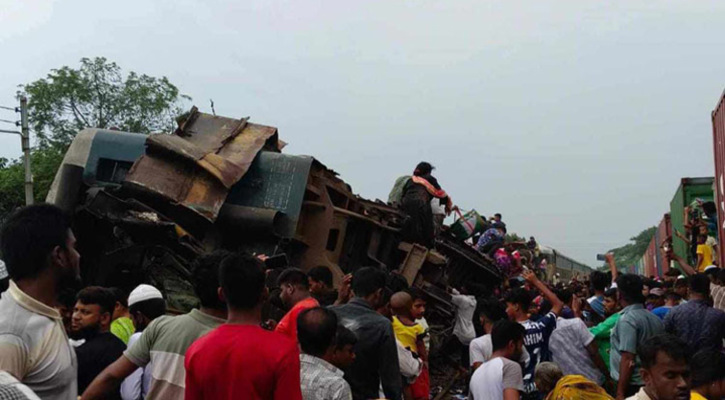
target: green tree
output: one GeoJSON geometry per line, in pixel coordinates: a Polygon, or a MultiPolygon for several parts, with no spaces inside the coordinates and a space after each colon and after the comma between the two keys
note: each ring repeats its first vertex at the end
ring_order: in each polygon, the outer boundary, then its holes
{"type": "MultiPolygon", "coordinates": [[[[655,233],[657,228],[653,226],[644,230],[634,237],[630,238],[630,242],[623,246],[610,250],[614,254],[616,265],[621,268],[626,268],[635,264],[642,256],[646,251],[655,233]]],[[[602,269],[608,269],[608,266],[604,265],[603,264],[602,269]]]]}
{"type": "MultiPolygon", "coordinates": [[[[179,90],[164,77],[158,78],[130,71],[124,78],[120,67],[115,63],[100,57],[92,59],[82,58],[78,70],[66,66],[52,70],[46,77],[20,87],[29,98],[29,119],[32,137],[38,139],[31,153],[31,162],[34,184],[34,196],[36,201],[44,201],[53,180],[68,147],[77,133],[87,127],[114,129],[139,133],[170,132],[175,128],[175,118],[182,114],[182,104],[191,97],[180,94],[179,90]]],[[[16,208],[24,204],[24,174],[22,158],[14,160],[0,159],[0,219],[16,208]]]]}
{"type": "Polygon", "coordinates": [[[111,128],[138,133],[169,132],[175,128],[175,118],[182,113],[182,102],[191,99],[179,91],[166,77],[158,78],[130,71],[124,79],[121,69],[117,64],[102,57],[92,59],[82,58],[78,70],[67,66],[52,70],[46,77],[20,87],[29,96],[29,119],[34,135],[39,138],[41,146],[53,145],[68,146],[76,133],[86,127],[111,128]]]}

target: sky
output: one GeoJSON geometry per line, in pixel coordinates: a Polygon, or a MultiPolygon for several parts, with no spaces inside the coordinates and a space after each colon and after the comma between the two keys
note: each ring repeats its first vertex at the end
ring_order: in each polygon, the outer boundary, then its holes
{"type": "MultiPolygon", "coordinates": [[[[710,115],[725,87],[725,26],[722,22],[725,1],[590,1],[586,0],[488,1],[273,1],[137,1],[109,2],[70,0],[0,0],[0,105],[14,105],[17,86],[44,77],[52,68],[77,67],[82,57],[104,56],[129,71],[167,77],[203,111],[210,111],[208,99],[213,99],[218,116],[249,117],[254,122],[277,127],[289,153],[312,155],[337,172],[363,197],[385,199],[395,179],[424,159],[436,166],[436,177],[458,206],[488,215],[500,211],[511,232],[537,240],[591,266],[599,265],[594,255],[627,243],[628,239],[660,221],[682,177],[712,176],[714,172],[710,115]]],[[[0,134],[0,157],[16,158],[21,154],[18,136],[0,134]]],[[[3,111],[0,118],[13,119],[12,113],[3,111]]]]}

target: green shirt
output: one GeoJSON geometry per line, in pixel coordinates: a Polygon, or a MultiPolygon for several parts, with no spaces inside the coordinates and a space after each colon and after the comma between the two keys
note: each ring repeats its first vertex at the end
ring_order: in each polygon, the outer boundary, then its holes
{"type": "Polygon", "coordinates": [[[597,343],[600,355],[605,364],[607,369],[611,371],[610,364],[610,354],[611,344],[610,340],[611,332],[619,319],[621,314],[619,312],[610,316],[603,322],[593,327],[589,328],[590,332],[594,337],[597,343]]]}
{"type": "Polygon", "coordinates": [[[112,322],[110,330],[114,335],[120,339],[127,345],[131,335],[135,332],[135,328],[131,319],[127,317],[120,317],[112,322]]]}
{"type": "Polygon", "coordinates": [[[610,354],[611,366],[611,375],[614,380],[619,380],[620,365],[622,353],[625,352],[635,355],[635,364],[629,384],[632,385],[643,385],[644,383],[640,374],[641,361],[637,353],[638,347],[652,337],[661,334],[665,333],[664,325],[661,320],[657,316],[645,309],[643,304],[633,304],[626,307],[622,310],[620,319],[617,322],[611,333],[611,350],[610,354]]]}

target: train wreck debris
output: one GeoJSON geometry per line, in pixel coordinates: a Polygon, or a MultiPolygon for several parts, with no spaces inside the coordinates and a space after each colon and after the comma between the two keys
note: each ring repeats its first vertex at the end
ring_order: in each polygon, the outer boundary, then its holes
{"type": "Polygon", "coordinates": [[[200,255],[218,249],[241,250],[286,260],[286,265],[308,270],[317,266],[327,266],[333,273],[335,284],[339,285],[345,275],[363,266],[373,266],[400,273],[409,283],[428,293],[431,329],[440,344],[449,334],[455,312],[447,287],[471,281],[488,288],[499,284],[504,278],[491,260],[447,232],[439,234],[432,249],[401,241],[401,232],[406,216],[402,211],[385,203],[361,198],[333,171],[312,157],[284,154],[276,128],[252,123],[245,119],[233,119],[201,113],[195,107],[173,135],[145,135],[96,129],[81,131],[68,150],[47,200],[73,213],[86,283],[132,288],[141,283],[151,283],[164,292],[171,309],[182,312],[196,305],[192,287],[194,262],[200,255]]]}

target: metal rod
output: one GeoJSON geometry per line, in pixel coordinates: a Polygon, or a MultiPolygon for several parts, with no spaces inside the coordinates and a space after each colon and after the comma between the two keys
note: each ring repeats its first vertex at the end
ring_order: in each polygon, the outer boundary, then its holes
{"type": "Polygon", "coordinates": [[[21,125],[21,138],[22,148],[24,155],[25,179],[25,197],[26,205],[33,205],[33,183],[31,167],[30,142],[29,133],[27,107],[27,98],[23,95],[20,99],[21,125]]]}

